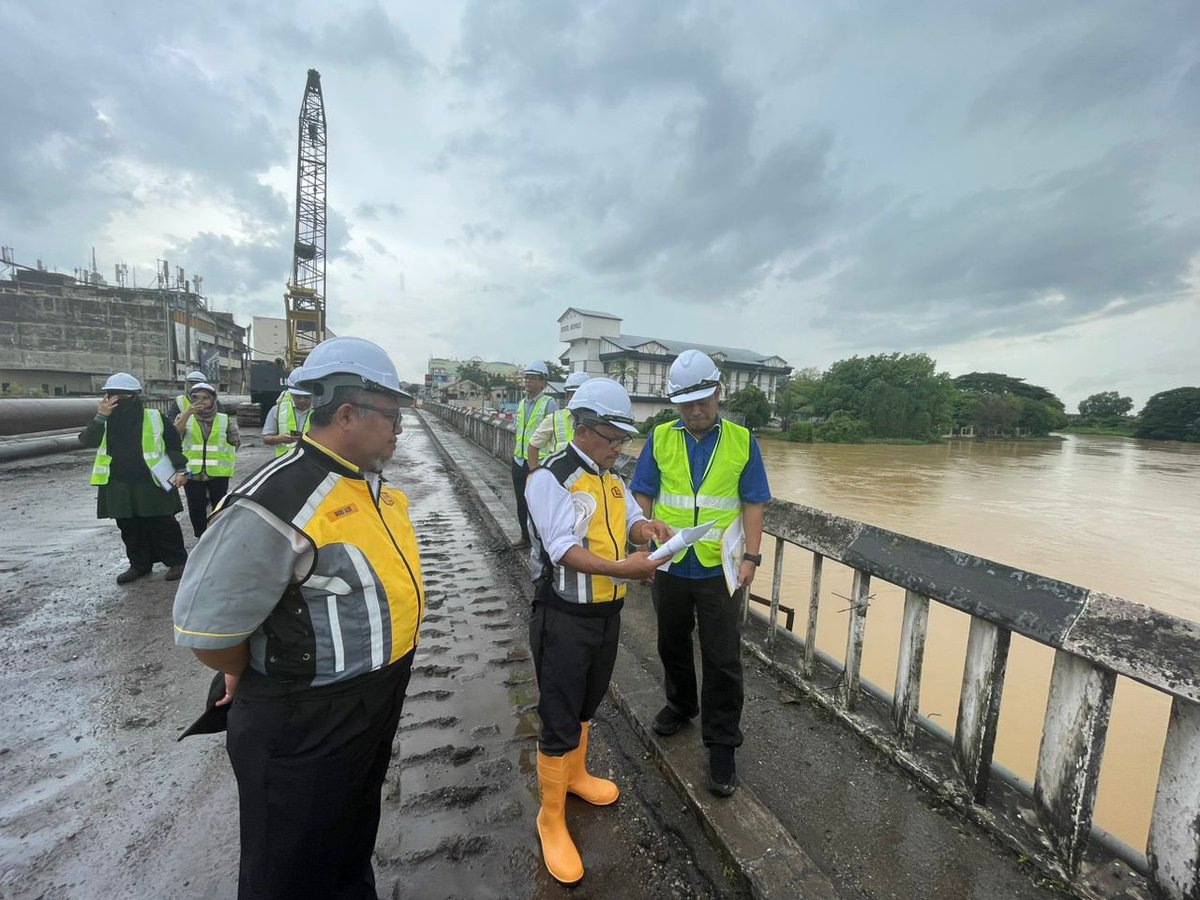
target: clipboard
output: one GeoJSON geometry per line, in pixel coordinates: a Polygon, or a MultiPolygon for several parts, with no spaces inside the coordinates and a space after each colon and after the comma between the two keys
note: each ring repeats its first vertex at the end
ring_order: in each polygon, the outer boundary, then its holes
{"type": "Polygon", "coordinates": [[[165,457],[149,469],[156,481],[167,493],[178,489],[170,482],[176,473],[174,465],[169,458],[165,457]]]}

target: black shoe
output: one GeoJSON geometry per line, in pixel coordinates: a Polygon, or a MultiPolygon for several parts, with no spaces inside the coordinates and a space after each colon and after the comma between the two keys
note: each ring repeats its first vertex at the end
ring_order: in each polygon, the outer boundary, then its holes
{"type": "Polygon", "coordinates": [[[169,581],[176,581],[180,579],[184,571],[184,564],[179,564],[168,567],[164,580],[169,581]]]}
{"type": "Polygon", "coordinates": [[[150,574],[149,570],[145,570],[139,569],[131,565],[129,568],[117,576],[116,581],[119,584],[125,584],[150,574]]]}
{"type": "Polygon", "coordinates": [[[682,715],[668,704],[662,708],[656,716],[652,725],[654,732],[662,736],[669,736],[675,734],[686,723],[690,721],[691,717],[682,715]]]}
{"type": "Polygon", "coordinates": [[[737,784],[735,757],[735,748],[724,745],[714,745],[709,748],[709,767],[708,786],[711,793],[720,797],[729,797],[735,792],[737,784]]]}

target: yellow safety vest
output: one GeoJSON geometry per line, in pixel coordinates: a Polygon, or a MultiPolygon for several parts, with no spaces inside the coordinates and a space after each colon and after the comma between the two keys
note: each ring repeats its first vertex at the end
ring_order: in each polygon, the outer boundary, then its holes
{"type": "Polygon", "coordinates": [[[180,414],[190,408],[191,404],[190,398],[185,394],[179,394],[175,399],[176,404],[180,414]]]}
{"type": "Polygon", "coordinates": [[[516,425],[516,437],[514,459],[521,461],[527,460],[529,441],[545,413],[545,408],[549,401],[549,395],[542,393],[534,401],[531,412],[527,413],[528,398],[522,398],[518,406],[516,425]]]}
{"type": "Polygon", "coordinates": [[[553,415],[554,428],[549,442],[541,455],[547,456],[563,449],[573,440],[574,433],[572,416],[568,409],[559,409],[553,415]]]}
{"type": "Polygon", "coordinates": [[[214,417],[207,439],[204,438],[200,422],[193,416],[188,423],[187,439],[183,447],[183,451],[188,460],[188,472],[195,475],[205,471],[210,477],[231,477],[234,471],[236,449],[228,441],[228,414],[218,413],[214,417]]]}
{"type": "MultiPolygon", "coordinates": [[[[596,507],[581,542],[584,549],[606,560],[618,561],[626,557],[627,531],[625,493],[627,489],[620,477],[610,472],[597,474],[571,450],[553,459],[545,468],[571,493],[587,493],[595,499],[596,507]]],[[[555,593],[565,601],[577,604],[596,604],[615,601],[626,597],[626,583],[616,584],[610,576],[586,574],[560,563],[553,566],[551,583],[555,593]]]]}
{"type": "MultiPolygon", "coordinates": [[[[723,419],[720,423],[717,442],[698,489],[694,489],[686,443],[685,429],[676,427],[674,422],[658,424],[653,433],[653,455],[661,474],[659,493],[654,502],[653,515],[676,530],[707,522],[714,523],[702,540],[693,545],[700,565],[714,567],[721,564],[721,538],[725,530],[740,514],[739,479],[749,460],[751,438],[748,429],[723,419]]],[[[686,549],[675,556],[671,562],[679,562],[686,554],[686,549]]]]}
{"type": "MultiPolygon", "coordinates": [[[[309,432],[311,421],[311,409],[306,417],[303,429],[299,429],[297,425],[297,414],[292,394],[286,390],[281,396],[278,402],[277,422],[278,434],[283,435],[299,430],[304,434],[309,432]]],[[[290,443],[275,444],[275,456],[279,457],[293,449],[297,445],[290,443]]]]}
{"type": "MultiPolygon", "coordinates": [[[[151,469],[166,457],[166,450],[163,436],[164,418],[157,410],[145,409],[143,413],[142,434],[142,443],[143,457],[147,468],[151,469]]],[[[104,433],[97,451],[90,480],[91,485],[104,485],[109,482],[112,460],[111,455],[107,451],[107,421],[104,433]]]]}

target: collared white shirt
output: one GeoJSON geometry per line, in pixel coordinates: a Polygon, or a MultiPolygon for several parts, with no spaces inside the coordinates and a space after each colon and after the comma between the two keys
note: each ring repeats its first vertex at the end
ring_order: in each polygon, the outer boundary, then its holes
{"type": "MultiPolygon", "coordinates": [[[[543,466],[539,466],[526,480],[525,493],[530,518],[533,522],[541,543],[554,565],[574,546],[582,546],[582,541],[574,533],[574,507],[568,490],[543,466]]],[[[646,519],[628,487],[623,481],[626,515],[626,538],[637,523],[646,519]]],[[[600,468],[573,441],[572,446],[586,465],[596,474],[601,474],[600,468]]],[[[621,481],[620,476],[606,470],[603,476],[621,481]]]]}

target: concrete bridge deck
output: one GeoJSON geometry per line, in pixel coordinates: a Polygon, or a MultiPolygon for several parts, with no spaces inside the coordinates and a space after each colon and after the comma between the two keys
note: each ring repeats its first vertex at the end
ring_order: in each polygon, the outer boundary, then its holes
{"type": "MultiPolygon", "coordinates": [[[[8,700],[0,752],[6,790],[0,798],[0,898],[220,898],[234,895],[237,841],[235,788],[219,737],[173,738],[199,711],[209,675],[170,639],[171,584],[157,574],[122,589],[112,580],[125,564],[114,524],[94,519],[94,492],[87,484],[90,452],[0,466],[4,519],[0,539],[0,688],[8,700]]],[[[575,897],[781,897],[974,898],[1050,896],[990,837],[950,812],[848,733],[796,698],[747,657],[746,745],[738,756],[743,788],[727,802],[708,797],[698,736],[693,728],[661,741],[646,726],[660,703],[649,595],[638,589],[627,603],[613,700],[602,707],[593,740],[595,768],[611,773],[624,789],[618,806],[599,811],[573,801],[568,814],[589,871],[575,897]]],[[[528,601],[524,573],[501,530],[516,527],[507,468],[429,415],[408,427],[389,476],[409,494],[431,601],[388,784],[376,858],[380,897],[548,897],[565,892],[543,870],[532,823],[537,804],[532,761],[536,730],[535,695],[524,627],[528,601]]],[[[238,464],[245,475],[270,455],[249,435],[238,464]]]]}

